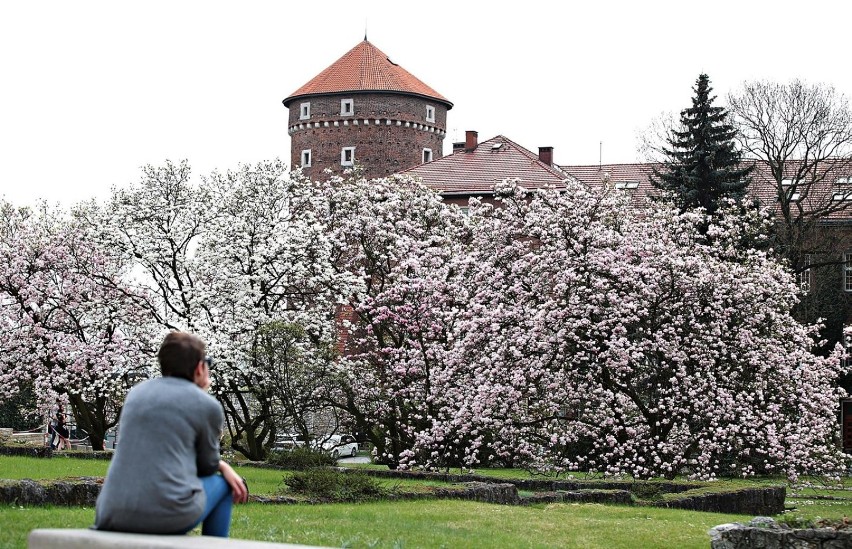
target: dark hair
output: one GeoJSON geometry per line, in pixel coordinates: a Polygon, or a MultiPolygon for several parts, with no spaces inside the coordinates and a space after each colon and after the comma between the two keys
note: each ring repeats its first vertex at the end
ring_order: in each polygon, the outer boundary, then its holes
{"type": "Polygon", "coordinates": [[[205,344],[199,337],[183,332],[174,331],[167,334],[161,345],[157,355],[162,375],[166,377],[179,377],[192,381],[194,377],[194,371],[199,361],[203,360],[205,355],[205,344]]]}

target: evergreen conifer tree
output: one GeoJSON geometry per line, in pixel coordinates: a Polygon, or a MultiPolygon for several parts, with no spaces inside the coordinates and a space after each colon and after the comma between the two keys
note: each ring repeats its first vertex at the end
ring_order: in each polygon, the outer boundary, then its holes
{"type": "Polygon", "coordinates": [[[703,208],[711,215],[717,210],[720,199],[725,198],[741,199],[745,193],[752,167],[741,167],[742,155],[733,142],[736,131],[728,122],[728,112],[722,107],[712,106],[716,97],[711,95],[712,89],[707,74],[701,74],[696,82],[691,107],[680,112],[681,128],[672,131],[663,150],[667,158],[660,169],[655,168],[651,180],[654,185],[665,193],[663,198],[671,199],[683,211],[699,207],[703,208]]]}

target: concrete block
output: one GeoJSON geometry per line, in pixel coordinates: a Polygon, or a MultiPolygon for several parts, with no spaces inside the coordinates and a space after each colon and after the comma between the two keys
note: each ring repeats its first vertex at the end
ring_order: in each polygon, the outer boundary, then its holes
{"type": "Polygon", "coordinates": [[[271,549],[293,549],[315,547],[311,546],[273,543],[231,538],[221,538],[205,536],[173,536],[138,534],[100,531],[84,529],[37,529],[30,532],[28,542],[28,549],[112,549],[118,547],[125,549],[271,549]]]}

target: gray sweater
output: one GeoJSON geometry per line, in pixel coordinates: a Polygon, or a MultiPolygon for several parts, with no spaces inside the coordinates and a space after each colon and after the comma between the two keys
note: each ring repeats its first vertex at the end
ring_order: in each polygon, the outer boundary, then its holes
{"type": "Polygon", "coordinates": [[[199,519],[205,507],[206,499],[199,477],[211,475],[219,469],[219,441],[224,421],[222,408],[216,400],[190,381],[172,376],[144,381],[129,392],[121,415],[118,445],[96,504],[96,529],[146,533],[174,533],[189,527],[199,519]]]}

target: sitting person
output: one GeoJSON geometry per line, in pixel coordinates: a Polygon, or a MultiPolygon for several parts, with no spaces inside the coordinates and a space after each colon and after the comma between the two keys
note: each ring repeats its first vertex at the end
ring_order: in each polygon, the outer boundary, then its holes
{"type": "Polygon", "coordinates": [[[107,476],[96,504],[95,528],[102,530],[163,534],[185,534],[201,523],[203,535],[227,537],[229,533],[232,503],[246,502],[248,494],[244,481],[229,465],[220,459],[219,441],[224,425],[223,409],[206,391],[209,386],[209,359],[205,359],[205,345],[198,337],[182,332],[171,332],[165,338],[157,354],[163,377],[142,382],[128,393],[120,418],[122,438],[109,467],[107,476]]]}

